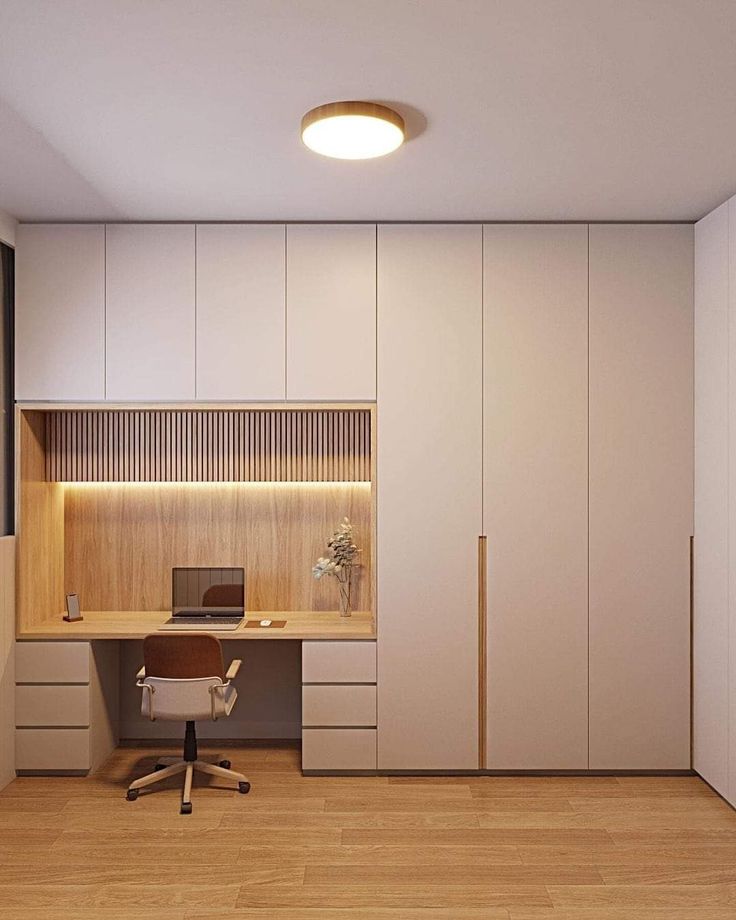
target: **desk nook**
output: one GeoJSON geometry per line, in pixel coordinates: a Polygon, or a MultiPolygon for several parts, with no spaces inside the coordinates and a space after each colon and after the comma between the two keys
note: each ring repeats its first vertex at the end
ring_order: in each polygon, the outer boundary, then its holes
{"type": "Polygon", "coordinates": [[[240,698],[234,718],[203,727],[203,736],[242,740],[301,737],[304,771],[376,770],[376,644],[374,564],[375,532],[373,406],[187,407],[73,406],[23,404],[16,412],[18,513],[16,718],[17,768],[20,772],[88,772],[102,763],[117,744],[133,739],[166,737],[166,724],[143,719],[135,681],[144,637],[157,631],[170,616],[172,568],[204,566],[243,567],[245,575],[245,618],[238,628],[217,635],[244,665],[236,680],[240,698]],[[348,517],[361,551],[353,580],[351,616],[340,615],[336,580],[312,578],[312,568],[336,526],[348,517]],[[63,616],[66,594],[78,595],[84,619],[65,623],[63,616]]]}

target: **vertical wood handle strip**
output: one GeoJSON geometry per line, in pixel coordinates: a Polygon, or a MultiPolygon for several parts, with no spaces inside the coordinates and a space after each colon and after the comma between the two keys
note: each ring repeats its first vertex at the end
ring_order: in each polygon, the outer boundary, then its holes
{"type": "Polygon", "coordinates": [[[487,538],[484,534],[478,537],[478,711],[478,769],[486,769],[486,718],[487,682],[487,538]]]}
{"type": "Polygon", "coordinates": [[[694,747],[694,574],[694,536],[691,535],[689,542],[689,553],[690,581],[689,588],[690,594],[689,598],[690,630],[690,725],[690,768],[693,769],[694,747]]]}

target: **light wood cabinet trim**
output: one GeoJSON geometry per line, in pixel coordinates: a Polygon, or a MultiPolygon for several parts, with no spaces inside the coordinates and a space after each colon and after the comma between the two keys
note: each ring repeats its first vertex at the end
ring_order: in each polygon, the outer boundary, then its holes
{"type": "Polygon", "coordinates": [[[486,765],[487,689],[487,538],[482,534],[478,539],[478,769],[485,769],[486,765]]]}
{"type": "Polygon", "coordinates": [[[63,488],[59,483],[47,483],[45,469],[45,431],[43,414],[38,412],[18,412],[16,413],[17,479],[17,619],[18,624],[33,625],[45,617],[49,611],[62,610],[64,606],[64,507],[63,488]]]}

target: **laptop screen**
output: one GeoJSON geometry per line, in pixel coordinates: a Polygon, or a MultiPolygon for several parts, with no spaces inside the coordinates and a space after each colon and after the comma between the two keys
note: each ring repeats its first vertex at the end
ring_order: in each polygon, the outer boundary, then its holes
{"type": "Polygon", "coordinates": [[[245,606],[245,576],[243,568],[201,567],[177,567],[172,570],[172,610],[174,614],[189,611],[194,613],[215,610],[219,612],[243,615],[245,606]]]}

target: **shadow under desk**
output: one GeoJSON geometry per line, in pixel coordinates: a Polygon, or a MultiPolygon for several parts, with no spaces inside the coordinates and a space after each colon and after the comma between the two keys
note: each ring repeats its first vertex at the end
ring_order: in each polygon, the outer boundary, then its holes
{"type": "MultiPolygon", "coordinates": [[[[216,634],[223,642],[226,662],[239,656],[244,664],[236,680],[239,696],[233,716],[220,722],[197,724],[201,739],[241,740],[302,738],[302,769],[308,773],[371,772],[377,770],[376,663],[375,625],[371,612],[357,612],[347,619],[336,612],[259,612],[247,615],[247,620],[286,619],[283,628],[245,628],[216,634]]],[[[141,640],[168,619],[169,612],[85,612],[81,623],[65,623],[60,615],[19,631],[16,647],[16,768],[19,773],[85,774],[98,768],[122,740],[178,739],[176,724],[151,722],[140,716],[140,691],[135,685],[135,674],[142,663],[141,640]]]]}

